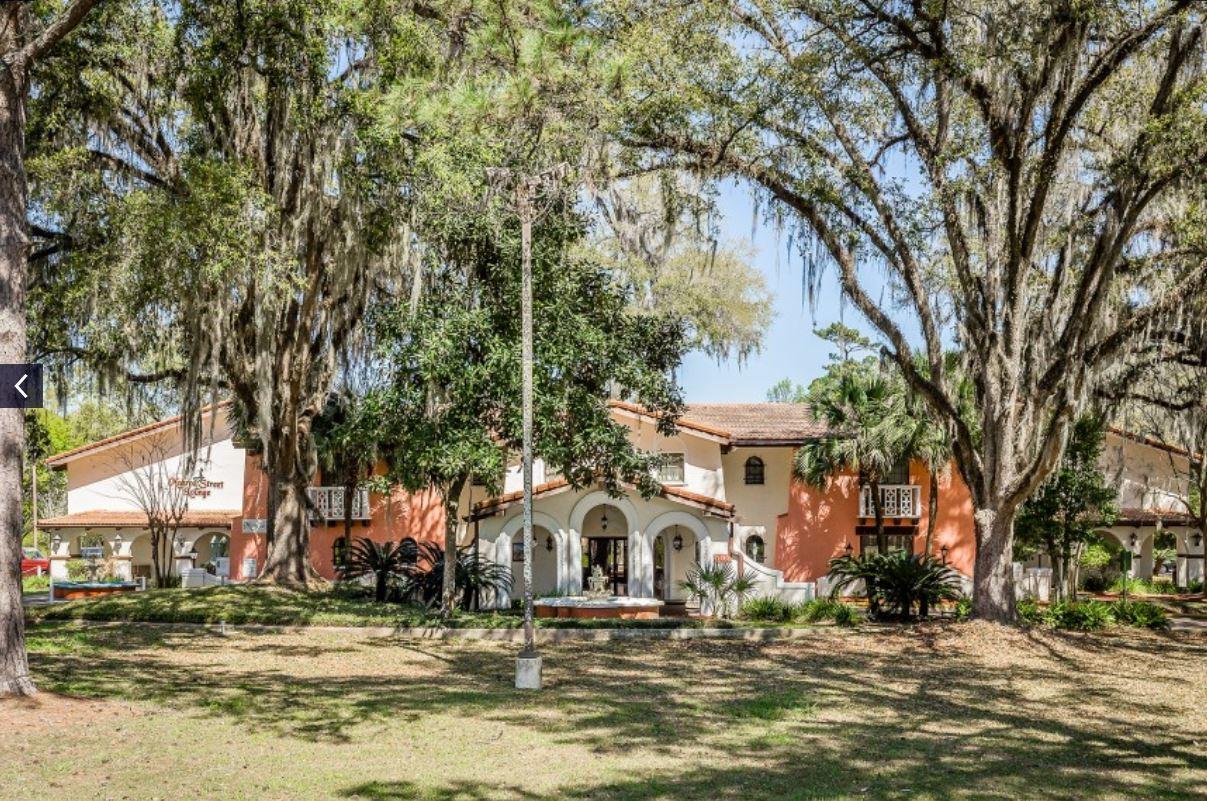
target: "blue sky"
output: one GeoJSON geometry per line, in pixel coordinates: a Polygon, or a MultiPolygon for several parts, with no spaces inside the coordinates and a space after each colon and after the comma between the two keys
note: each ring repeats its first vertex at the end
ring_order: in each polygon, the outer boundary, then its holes
{"type": "Polygon", "coordinates": [[[721,240],[733,243],[746,242],[754,247],[754,263],[763,274],[774,297],[775,317],[764,338],[762,350],[740,366],[735,359],[721,363],[701,353],[692,353],[685,358],[679,377],[687,402],[752,402],[765,400],[767,389],[785,376],[804,386],[823,371],[829,352],[828,345],[813,334],[813,330],[839,320],[871,336],[874,330],[849,303],[843,308],[836,279],[831,273],[826,276],[813,313],[805,300],[800,255],[787,255],[787,232],[777,239],[774,229],[761,221],[754,222],[754,200],[746,189],[729,183],[721,190],[720,207],[723,215],[721,240]]]}

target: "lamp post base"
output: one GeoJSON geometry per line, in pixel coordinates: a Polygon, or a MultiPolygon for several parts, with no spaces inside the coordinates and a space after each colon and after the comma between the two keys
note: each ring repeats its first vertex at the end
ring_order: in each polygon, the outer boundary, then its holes
{"type": "Polygon", "coordinates": [[[542,686],[542,657],[534,653],[517,655],[516,664],[515,688],[519,689],[532,690],[540,690],[542,686]]]}

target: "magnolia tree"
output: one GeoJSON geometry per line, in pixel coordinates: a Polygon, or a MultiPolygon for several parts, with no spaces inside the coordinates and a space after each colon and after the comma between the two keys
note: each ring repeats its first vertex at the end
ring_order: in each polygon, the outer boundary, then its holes
{"type": "Polygon", "coordinates": [[[976,544],[973,608],[977,617],[1014,621],[1013,524],[1018,509],[1057,464],[1071,421],[1103,381],[1143,354],[1153,341],[1178,337],[1178,310],[1204,288],[1204,167],[1207,163],[1207,112],[1204,108],[1203,8],[1193,0],[1060,2],[851,0],[714,0],[692,4],[615,1],[602,21],[619,44],[616,96],[627,124],[620,135],[641,159],[745,179],[769,202],[770,214],[792,230],[810,280],[833,269],[846,296],[880,333],[886,354],[946,427],[974,505],[976,544]],[[971,408],[962,414],[943,356],[953,343],[963,355],[962,372],[973,388],[971,408]]]}

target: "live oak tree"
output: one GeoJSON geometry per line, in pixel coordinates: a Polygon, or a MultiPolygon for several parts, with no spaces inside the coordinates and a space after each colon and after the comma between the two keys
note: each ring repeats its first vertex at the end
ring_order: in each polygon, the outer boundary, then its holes
{"type": "Polygon", "coordinates": [[[938,4],[897,0],[716,0],[691,4],[615,1],[600,22],[620,44],[616,100],[629,122],[624,141],[652,159],[746,179],[770,202],[772,218],[796,225],[807,276],[834,268],[845,294],[883,337],[885,351],[949,430],[959,470],[972,493],[976,534],[973,614],[998,621],[1014,621],[1013,524],[1019,507],[1056,466],[1071,423],[1098,386],[1155,337],[1176,336],[1178,309],[1207,282],[1202,262],[1207,153],[1202,4],[1193,2],[955,0],[938,4]],[[965,359],[961,367],[974,389],[973,421],[964,418],[953,399],[942,356],[953,340],[965,359]]]}
{"type": "Polygon", "coordinates": [[[764,278],[745,249],[720,240],[714,193],[681,173],[665,172],[589,184],[588,190],[593,199],[599,221],[596,237],[600,249],[635,288],[634,301],[639,308],[674,313],[688,323],[691,346],[719,360],[734,358],[740,363],[759,350],[773,316],[772,300],[764,278]]]}
{"type": "Polygon", "coordinates": [[[141,4],[122,24],[143,34],[138,48],[82,53],[81,87],[56,85],[66,110],[46,134],[65,148],[57,161],[47,157],[46,202],[70,241],[59,261],[65,274],[78,276],[95,296],[69,309],[72,334],[61,349],[69,356],[152,368],[139,379],[172,379],[182,388],[185,419],[193,424],[206,397],[220,392],[234,396],[259,444],[274,511],[261,581],[300,585],[317,579],[308,557],[307,488],[318,468],[313,428],[341,363],[358,345],[363,318],[373,297],[393,294],[407,268],[412,237],[405,220],[414,189],[405,175],[415,140],[416,122],[394,115],[407,93],[419,94],[441,50],[440,28],[408,3],[295,2],[256,0],[238,3],[141,4]]]}
{"type": "MultiPolygon", "coordinates": [[[[26,307],[30,237],[28,222],[28,187],[25,161],[27,108],[33,70],[76,28],[99,0],[77,0],[52,7],[52,17],[38,15],[47,7],[21,2],[9,2],[0,7],[0,164],[4,176],[0,181],[0,363],[21,363],[27,361],[26,307]]],[[[20,573],[22,534],[22,453],[24,449],[23,413],[18,409],[0,409],[0,488],[0,685],[0,696],[34,694],[35,687],[29,675],[24,638],[24,617],[20,573]]]]}

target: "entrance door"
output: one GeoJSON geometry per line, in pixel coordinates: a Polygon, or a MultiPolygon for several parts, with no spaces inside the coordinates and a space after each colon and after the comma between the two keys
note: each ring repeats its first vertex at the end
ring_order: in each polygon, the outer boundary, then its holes
{"type": "Polygon", "coordinates": [[[595,567],[599,567],[602,572],[608,579],[608,585],[612,594],[620,596],[627,595],[627,537],[591,537],[583,539],[583,588],[589,587],[589,579],[595,567]]]}

